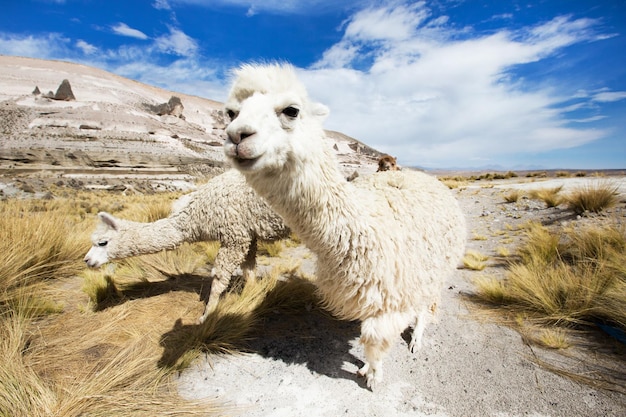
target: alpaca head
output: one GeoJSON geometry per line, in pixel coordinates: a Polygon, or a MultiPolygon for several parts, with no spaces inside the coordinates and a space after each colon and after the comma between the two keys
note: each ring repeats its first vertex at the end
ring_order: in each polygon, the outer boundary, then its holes
{"type": "Polygon", "coordinates": [[[320,145],[317,139],[323,135],[322,122],[329,110],[323,105],[309,101],[306,89],[297,79],[294,69],[288,65],[271,64],[269,65],[245,65],[235,71],[235,78],[225,107],[226,113],[231,120],[226,130],[227,139],[224,145],[225,154],[232,162],[235,167],[244,173],[280,170],[297,158],[305,158],[315,152],[320,145]]]}
{"type": "Polygon", "coordinates": [[[100,221],[96,229],[92,235],[92,247],[85,256],[84,260],[89,267],[96,268],[108,262],[111,258],[111,254],[115,251],[116,239],[120,233],[121,221],[110,214],[105,212],[100,212],[98,215],[100,221]]]}
{"type": "Polygon", "coordinates": [[[396,158],[389,155],[384,155],[379,159],[378,163],[378,167],[377,172],[389,171],[393,171],[400,170],[400,169],[397,165],[397,160],[396,158]]]}

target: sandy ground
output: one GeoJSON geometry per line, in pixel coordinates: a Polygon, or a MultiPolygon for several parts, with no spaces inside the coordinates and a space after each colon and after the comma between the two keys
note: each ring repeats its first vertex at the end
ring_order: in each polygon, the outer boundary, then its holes
{"type": "MultiPolygon", "coordinates": [[[[426,329],[424,348],[414,356],[407,350],[407,334],[400,336],[385,360],[385,381],[373,391],[366,388],[363,381],[355,376],[364,356],[359,342],[359,323],[337,321],[318,311],[289,316],[278,314],[265,318],[264,328],[252,336],[249,353],[238,355],[211,355],[197,362],[179,377],[179,390],[185,398],[210,398],[231,407],[225,415],[257,417],[342,416],[626,416],[626,396],[581,385],[538,366],[532,359],[536,357],[564,366],[567,362],[562,355],[525,344],[517,332],[475,316],[461,295],[472,290],[471,280],[478,272],[460,269],[448,279],[437,321],[426,329]]],[[[564,182],[564,191],[596,179],[569,178],[524,184],[525,179],[496,183],[488,187],[477,185],[455,191],[468,219],[468,248],[493,256],[496,246],[514,246],[519,239],[498,237],[498,230],[510,229],[529,220],[556,222],[581,221],[559,209],[548,209],[537,201],[525,199],[513,204],[504,204],[502,195],[510,188],[532,189],[564,182]],[[488,235],[488,240],[472,240],[472,235],[488,235]]],[[[609,214],[622,222],[626,221],[626,211],[622,205],[609,214]]],[[[480,273],[502,274],[502,267],[495,263],[480,273]]],[[[613,179],[622,190],[626,183],[624,178],[613,179]]]]}

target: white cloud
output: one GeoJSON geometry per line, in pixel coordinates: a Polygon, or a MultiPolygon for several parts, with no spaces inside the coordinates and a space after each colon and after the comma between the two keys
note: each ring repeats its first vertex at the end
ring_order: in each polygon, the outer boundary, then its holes
{"type": "MultiPolygon", "coordinates": [[[[595,20],[558,17],[545,23],[516,31],[502,30],[483,35],[456,30],[443,15],[432,20],[424,2],[416,5],[370,9],[356,14],[346,22],[342,40],[328,49],[321,60],[302,73],[311,95],[328,105],[331,110],[326,126],[353,136],[380,150],[396,155],[402,163],[427,166],[466,165],[471,160],[496,160],[503,156],[519,153],[541,152],[578,146],[601,138],[607,132],[590,128],[572,128],[565,106],[568,98],[556,93],[554,87],[536,87],[532,90],[510,72],[512,68],[546,58],[572,44],[600,39],[594,32],[595,20]]],[[[622,99],[620,94],[601,93],[594,96],[597,101],[622,99]]]]}
{"type": "Polygon", "coordinates": [[[111,27],[112,31],[116,34],[123,36],[131,37],[143,40],[148,39],[148,36],[142,32],[136,29],[130,27],[124,23],[121,22],[116,25],[111,27]]]}
{"type": "Polygon", "coordinates": [[[158,37],[155,41],[155,44],[158,50],[162,52],[183,56],[191,56],[196,53],[198,49],[198,45],[196,41],[177,28],[171,27],[169,29],[169,34],[158,37]]]}
{"type": "Polygon", "coordinates": [[[571,119],[572,122],[581,123],[586,123],[598,121],[606,118],[606,116],[598,115],[597,116],[593,116],[581,119],[571,119]]]}
{"type": "Polygon", "coordinates": [[[626,99],[626,91],[618,91],[612,92],[608,91],[604,91],[598,93],[594,95],[592,99],[597,102],[613,102],[621,100],[626,99]]]}
{"type": "Polygon", "coordinates": [[[160,10],[171,10],[171,7],[167,0],[155,0],[152,5],[155,9],[160,10]]]}
{"type": "Polygon", "coordinates": [[[36,36],[28,35],[24,36],[4,33],[0,32],[0,54],[30,57],[48,59],[58,59],[66,54],[71,40],[57,33],[52,33],[42,36],[36,36]]]}
{"type": "Polygon", "coordinates": [[[111,69],[111,71],[128,78],[134,79],[147,84],[182,93],[210,98],[214,100],[226,100],[228,88],[215,69],[219,65],[198,61],[192,58],[182,58],[164,66],[153,63],[148,59],[144,59],[133,61],[127,61],[122,65],[111,69]]]}
{"type": "Polygon", "coordinates": [[[418,27],[422,24],[429,14],[428,10],[423,7],[423,1],[412,5],[403,5],[392,8],[374,8],[366,9],[355,14],[351,19],[345,31],[345,37],[357,41],[401,41],[410,38],[418,27]]]}
{"type": "Polygon", "coordinates": [[[92,45],[87,42],[82,40],[77,40],[76,45],[84,54],[89,55],[96,53],[98,50],[97,46],[92,45]]]}

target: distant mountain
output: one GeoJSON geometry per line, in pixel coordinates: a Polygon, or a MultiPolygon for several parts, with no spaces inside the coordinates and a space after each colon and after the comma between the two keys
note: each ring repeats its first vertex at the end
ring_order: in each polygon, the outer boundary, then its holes
{"type": "MultiPolygon", "coordinates": [[[[46,170],[65,177],[85,170],[112,175],[164,175],[175,172],[192,175],[202,173],[209,174],[223,169],[225,162],[222,147],[225,137],[224,129],[226,125],[220,102],[166,90],[144,84],[95,68],[73,63],[0,55],[0,174],[46,170]],[[59,92],[59,87],[63,84],[63,91],[59,92]]],[[[334,150],[347,171],[374,171],[379,152],[356,140],[338,132],[328,131],[328,146],[334,150]]]]}

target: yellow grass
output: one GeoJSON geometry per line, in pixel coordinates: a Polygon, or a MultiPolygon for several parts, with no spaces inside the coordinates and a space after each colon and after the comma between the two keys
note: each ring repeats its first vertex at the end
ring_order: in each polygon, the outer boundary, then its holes
{"type": "Polygon", "coordinates": [[[519,331],[526,343],[547,348],[571,351],[570,347],[576,347],[575,353],[562,353],[566,356],[580,356],[578,360],[586,365],[578,370],[548,363],[535,356],[530,359],[554,372],[580,382],[599,388],[626,393],[626,385],[624,377],[623,348],[617,348],[607,353],[599,353],[601,348],[606,352],[608,347],[607,336],[598,339],[595,323],[605,323],[626,332],[626,232],[623,227],[609,225],[568,228],[556,232],[536,224],[527,227],[525,241],[508,267],[504,278],[493,276],[480,276],[474,280],[477,291],[468,298],[493,315],[497,315],[497,319],[519,331]],[[591,351],[592,357],[582,356],[591,351]]]}
{"type": "Polygon", "coordinates": [[[496,248],[496,254],[501,257],[507,257],[511,256],[511,253],[509,249],[505,247],[501,246],[496,248]]]}
{"type": "Polygon", "coordinates": [[[0,270],[0,313],[8,308],[13,309],[19,308],[32,315],[44,314],[51,309],[56,310],[49,301],[43,299],[40,294],[44,289],[44,283],[49,280],[70,276],[82,268],[82,256],[88,241],[87,235],[77,221],[66,214],[65,207],[56,202],[22,201],[0,201],[0,251],[3,261],[0,270]]]}
{"type": "Polygon", "coordinates": [[[505,194],[504,197],[505,202],[509,203],[513,203],[518,201],[524,194],[520,190],[514,189],[505,194]]]}
{"type": "Polygon", "coordinates": [[[608,181],[604,181],[582,186],[569,193],[565,199],[566,204],[568,208],[578,214],[583,214],[587,212],[598,213],[606,209],[615,206],[619,201],[618,192],[618,186],[608,181]]]}
{"type": "Polygon", "coordinates": [[[98,195],[95,199],[83,193],[64,192],[55,201],[0,201],[0,250],[3,255],[0,270],[0,416],[105,416],[202,415],[227,414],[227,410],[214,404],[185,401],[177,395],[172,378],[176,371],[185,367],[202,352],[227,352],[244,349],[246,339],[263,314],[278,309],[300,309],[316,303],[310,278],[298,276],[297,266],[276,268],[269,276],[226,294],[216,310],[202,326],[194,323],[204,309],[204,296],[210,285],[206,265],[213,261],[219,245],[211,242],[183,246],[176,250],[121,261],[96,271],[86,269],[82,259],[90,245],[89,234],[96,222],[95,213],[103,209],[141,221],[151,221],[168,213],[173,196],[132,196],[124,200],[118,195],[98,195]]]}
{"type": "Polygon", "coordinates": [[[500,306],[507,310],[522,311],[543,322],[568,326],[591,325],[598,320],[612,323],[626,330],[626,262],[626,239],[623,230],[613,227],[591,227],[576,229],[567,229],[560,233],[551,232],[543,226],[535,225],[528,230],[524,245],[518,249],[519,260],[509,265],[505,280],[482,277],[476,281],[478,299],[500,306]]]}
{"type": "Polygon", "coordinates": [[[466,269],[481,271],[487,266],[486,262],[489,258],[489,257],[478,252],[472,250],[468,250],[465,255],[462,261],[466,269]]]}
{"type": "Polygon", "coordinates": [[[466,180],[450,179],[441,179],[441,182],[445,185],[450,189],[462,188],[467,186],[468,182],[466,180]]]}
{"type": "Polygon", "coordinates": [[[283,249],[283,245],[282,241],[274,241],[270,242],[258,242],[258,253],[262,255],[266,255],[270,257],[275,257],[279,256],[283,249]]]}
{"type": "Polygon", "coordinates": [[[564,201],[563,197],[559,194],[562,189],[562,186],[551,188],[546,188],[534,190],[529,191],[529,197],[535,199],[541,200],[545,203],[547,207],[556,207],[560,205],[564,201]]]}

